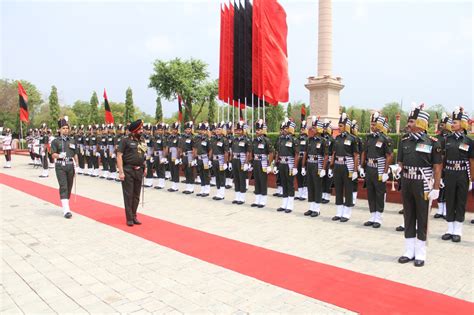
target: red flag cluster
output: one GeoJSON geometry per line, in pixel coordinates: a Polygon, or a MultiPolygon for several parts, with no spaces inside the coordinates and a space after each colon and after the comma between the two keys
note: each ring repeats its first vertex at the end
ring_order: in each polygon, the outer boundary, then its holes
{"type": "Polygon", "coordinates": [[[105,118],[105,123],[108,124],[113,124],[114,122],[114,118],[112,114],[110,106],[108,100],[105,88],[104,91],[104,95],[103,93],[104,100],[105,118]]]}
{"type": "Polygon", "coordinates": [[[19,103],[20,109],[20,121],[22,121],[28,123],[29,121],[28,101],[28,97],[25,90],[24,89],[20,82],[18,82],[19,103]]]}
{"type": "Polygon", "coordinates": [[[220,57],[219,80],[219,99],[228,103],[237,106],[245,101],[250,104],[253,94],[255,99],[260,98],[271,104],[276,105],[280,102],[288,102],[288,96],[289,81],[288,72],[287,34],[286,13],[280,4],[275,0],[254,0],[253,4],[246,0],[243,7],[241,3],[224,5],[221,11],[220,57]]]}

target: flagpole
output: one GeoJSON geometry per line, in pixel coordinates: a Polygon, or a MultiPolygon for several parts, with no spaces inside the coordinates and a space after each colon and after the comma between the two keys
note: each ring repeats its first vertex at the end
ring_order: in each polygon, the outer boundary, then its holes
{"type": "Polygon", "coordinates": [[[246,123],[248,123],[247,120],[247,99],[245,96],[244,100],[245,108],[244,118],[246,123]]]}
{"type": "Polygon", "coordinates": [[[258,101],[257,110],[257,118],[259,121],[260,117],[260,98],[258,98],[258,99],[257,103],[258,101]]]}
{"type": "Polygon", "coordinates": [[[22,130],[22,122],[20,118],[20,142],[19,149],[23,149],[22,146],[22,141],[23,137],[22,130]]]}
{"type": "Polygon", "coordinates": [[[255,110],[254,105],[254,95],[252,92],[252,124],[251,122],[252,127],[251,132],[252,130],[252,141],[254,137],[254,108],[255,110]]]}
{"type": "Polygon", "coordinates": [[[266,108],[265,103],[265,95],[263,95],[263,121],[266,122],[265,115],[265,106],[266,108]]]}
{"type": "Polygon", "coordinates": [[[227,109],[227,122],[230,122],[230,101],[228,96],[227,109]]]}
{"type": "Polygon", "coordinates": [[[235,123],[235,104],[233,99],[232,104],[233,109],[232,112],[232,122],[235,123]]]}

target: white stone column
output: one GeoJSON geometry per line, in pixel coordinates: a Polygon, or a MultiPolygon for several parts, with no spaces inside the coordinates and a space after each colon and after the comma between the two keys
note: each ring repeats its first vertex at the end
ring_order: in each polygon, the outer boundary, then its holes
{"type": "Polygon", "coordinates": [[[318,67],[317,72],[319,77],[327,75],[332,76],[332,5],[331,0],[319,0],[319,11],[318,34],[318,67]]]}

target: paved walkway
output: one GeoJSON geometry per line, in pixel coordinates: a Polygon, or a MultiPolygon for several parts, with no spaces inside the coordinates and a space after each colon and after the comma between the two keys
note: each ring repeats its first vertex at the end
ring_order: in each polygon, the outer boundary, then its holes
{"type": "MultiPolygon", "coordinates": [[[[237,313],[241,312],[262,313],[324,313],[349,311],[334,306],[185,255],[77,214],[70,221],[61,217],[61,208],[1,184],[2,214],[1,254],[2,260],[1,313],[85,313],[131,312],[186,313],[237,313]]],[[[153,217],[258,246],[358,272],[426,289],[469,301],[474,301],[472,282],[474,244],[473,235],[474,225],[465,223],[463,241],[458,244],[439,240],[446,227],[443,221],[431,219],[427,265],[421,268],[396,263],[397,258],[403,251],[403,235],[393,229],[403,221],[398,212],[400,205],[388,204],[383,227],[378,230],[361,226],[368,216],[366,201],[360,199],[349,223],[335,223],[329,219],[335,214],[335,205],[324,206],[321,217],[311,219],[303,216],[307,203],[296,201],[296,211],[289,215],[275,212],[281,200],[269,197],[269,207],[262,209],[231,205],[233,194],[228,189],[225,202],[148,189],[145,196],[145,208],[138,211],[153,217]]],[[[122,198],[120,184],[99,179],[79,176],[77,183],[77,194],[122,207],[122,198]]],[[[54,187],[58,185],[52,170],[48,179],[37,178],[41,171],[26,165],[29,158],[14,156],[14,169],[0,169],[0,172],[54,187]]],[[[247,204],[251,203],[253,196],[248,193],[247,204]]],[[[472,219],[472,213],[466,217],[472,219]]]]}

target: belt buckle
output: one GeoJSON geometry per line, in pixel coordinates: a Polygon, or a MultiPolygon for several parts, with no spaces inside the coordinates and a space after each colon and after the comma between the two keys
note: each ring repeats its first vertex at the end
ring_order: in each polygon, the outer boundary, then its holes
{"type": "Polygon", "coordinates": [[[460,163],[455,163],[454,168],[457,170],[461,169],[461,167],[460,163]]]}
{"type": "Polygon", "coordinates": [[[415,176],[416,174],[416,169],[409,168],[411,169],[407,170],[409,171],[409,175],[411,176],[415,176]]]}

